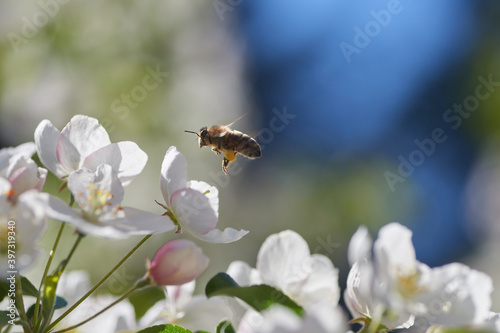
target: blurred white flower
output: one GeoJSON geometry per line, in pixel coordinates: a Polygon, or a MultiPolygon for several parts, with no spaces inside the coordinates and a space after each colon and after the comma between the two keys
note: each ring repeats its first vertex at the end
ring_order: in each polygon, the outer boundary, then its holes
{"type": "Polygon", "coordinates": [[[230,318],[230,310],[222,298],[218,297],[213,297],[208,299],[203,295],[192,296],[196,285],[194,280],[185,284],[177,286],[166,286],[166,299],[158,302],[146,312],[146,314],[140,319],[139,327],[148,327],[161,324],[174,324],[188,329],[194,332],[200,330],[213,332],[219,323],[230,318]]]}
{"type": "Polygon", "coordinates": [[[484,273],[472,269],[465,265],[460,263],[452,263],[431,270],[429,276],[421,293],[416,297],[416,301],[425,304],[425,309],[423,314],[419,314],[431,323],[435,325],[461,327],[471,325],[477,325],[485,322],[489,315],[492,301],[490,296],[493,290],[492,279],[484,273]]]}
{"type": "Polygon", "coordinates": [[[47,170],[39,167],[31,158],[35,150],[35,146],[33,142],[27,142],[16,147],[12,147],[0,149],[0,177],[5,179],[9,184],[8,188],[4,185],[0,194],[5,196],[13,207],[19,196],[25,192],[33,189],[41,191],[45,182],[47,174],[47,170]]]}
{"type": "Polygon", "coordinates": [[[47,174],[47,170],[39,167],[31,158],[22,155],[18,155],[11,158],[8,167],[3,170],[0,174],[3,177],[10,183],[9,199],[12,204],[15,204],[19,195],[29,190],[35,189],[33,190],[41,191],[45,182],[47,174]]]}
{"type": "Polygon", "coordinates": [[[407,328],[413,325],[416,316],[419,320],[419,326],[447,325],[456,327],[481,323],[487,318],[491,304],[492,281],[486,274],[473,270],[463,264],[455,263],[432,269],[416,260],[415,251],[411,241],[412,234],[410,230],[397,223],[391,223],[381,228],[373,249],[373,259],[367,249],[371,248],[371,238],[367,236],[366,229],[360,227],[353,237],[349,246],[349,251],[352,267],[348,277],[344,300],[355,320],[374,320],[390,329],[407,328]],[[359,246],[362,238],[369,246],[359,246]]]}
{"type": "Polygon", "coordinates": [[[11,205],[8,198],[4,193],[10,191],[11,187],[9,183],[4,179],[0,177],[0,236],[0,245],[3,250],[0,253],[0,273],[2,278],[8,275],[7,271],[16,271],[24,274],[24,270],[34,263],[39,253],[39,246],[38,241],[44,233],[46,228],[46,218],[43,207],[36,204],[36,199],[41,194],[34,190],[24,192],[18,199],[15,206],[11,205]],[[15,255],[15,260],[10,261],[8,250],[12,250],[15,255]]]}
{"type": "Polygon", "coordinates": [[[34,142],[28,142],[20,145],[16,147],[9,147],[0,149],[0,175],[4,175],[4,170],[8,167],[11,158],[14,157],[21,156],[30,158],[35,153],[36,149],[34,142]]]}
{"type": "Polygon", "coordinates": [[[2,247],[0,268],[2,277],[6,276],[8,271],[21,271],[33,264],[38,254],[38,241],[45,231],[46,217],[43,208],[34,200],[42,194],[38,193],[43,187],[47,173],[47,169],[39,168],[30,157],[34,152],[34,143],[26,143],[14,148],[5,148],[0,150],[0,236],[0,246],[2,247]],[[9,260],[9,251],[14,254],[15,260],[9,260]]]}
{"type": "Polygon", "coordinates": [[[337,305],[340,294],[340,289],[338,283],[338,271],[327,256],[316,254],[311,254],[306,241],[294,231],[286,230],[268,237],[261,246],[257,259],[256,270],[250,269],[247,264],[240,263],[236,265],[232,264],[228,274],[235,278],[237,282],[249,282],[249,284],[267,284],[280,290],[307,311],[310,308],[319,303],[337,305]]]}
{"type": "Polygon", "coordinates": [[[46,207],[47,215],[54,219],[72,224],[81,234],[110,238],[124,238],[130,235],[143,235],[172,230],[175,226],[167,216],[160,216],[134,208],[120,206],[124,193],[123,187],[111,166],[103,164],[97,167],[95,172],[84,168],[72,173],[68,178],[68,187],[81,209],[74,210],[58,198],[45,193],[39,199],[46,207]]]}
{"type": "Polygon", "coordinates": [[[171,146],[166,153],[161,167],[160,186],[165,205],[159,204],[168,211],[166,214],[170,216],[178,226],[180,230],[184,229],[194,236],[205,241],[215,243],[226,243],[233,242],[238,240],[249,232],[245,230],[236,230],[232,228],[227,228],[223,231],[215,228],[218,222],[218,190],[204,182],[200,181],[191,181],[187,182],[187,164],[184,155],[179,152],[175,146],[171,146]]]}
{"type": "Polygon", "coordinates": [[[347,324],[345,316],[339,307],[330,303],[324,304],[319,303],[310,308],[302,318],[290,309],[279,305],[274,305],[261,313],[251,310],[246,313],[238,327],[237,332],[242,333],[300,333],[304,332],[325,333],[345,333],[347,330],[347,324]]]}
{"type": "MultiPolygon", "coordinates": [[[[123,331],[131,331],[135,329],[135,313],[133,307],[127,300],[123,300],[92,320],[74,330],[80,333],[111,333],[123,331]]],[[[72,271],[63,274],[57,288],[57,295],[65,299],[68,303],[67,307],[55,311],[54,318],[57,318],[84,295],[90,288],[89,278],[85,271],[72,271]]],[[[60,330],[77,324],[85,320],[98,312],[110,304],[118,298],[105,294],[95,296],[91,296],[84,301],[57,325],[54,330],[60,330]]]]}
{"type": "Polygon", "coordinates": [[[147,155],[133,142],[126,141],[112,144],[106,131],[99,123],[97,119],[81,115],[75,115],[60,133],[49,120],[44,120],[36,127],[35,135],[36,150],[41,161],[50,171],[60,178],[64,178],[80,168],[85,168],[95,171],[100,164],[109,164],[118,176],[123,186],[128,185],[143,169],[147,161],[147,155]]]}

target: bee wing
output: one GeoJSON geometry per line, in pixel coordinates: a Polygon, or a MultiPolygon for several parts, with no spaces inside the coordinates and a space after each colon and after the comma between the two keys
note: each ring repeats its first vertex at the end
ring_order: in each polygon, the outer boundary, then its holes
{"type": "Polygon", "coordinates": [[[228,132],[226,131],[224,131],[218,135],[218,137],[222,137],[226,135],[228,132]]]}
{"type": "Polygon", "coordinates": [[[233,121],[229,124],[228,124],[224,126],[230,127],[239,120],[246,116],[248,114],[246,113],[244,114],[236,119],[236,120],[233,121]]]}

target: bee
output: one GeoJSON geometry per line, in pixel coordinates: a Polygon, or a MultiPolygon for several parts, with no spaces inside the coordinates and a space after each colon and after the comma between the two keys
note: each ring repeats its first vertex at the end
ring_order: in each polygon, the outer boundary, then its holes
{"type": "Polygon", "coordinates": [[[222,169],[226,175],[227,173],[227,168],[231,162],[235,160],[238,153],[248,158],[253,159],[261,157],[261,148],[255,139],[246,134],[236,130],[232,130],[230,127],[234,122],[228,125],[216,125],[209,127],[202,127],[199,132],[190,131],[186,130],[185,132],[196,134],[199,140],[200,148],[207,146],[211,146],[213,151],[218,155],[224,152],[224,155],[222,163],[222,169]]]}

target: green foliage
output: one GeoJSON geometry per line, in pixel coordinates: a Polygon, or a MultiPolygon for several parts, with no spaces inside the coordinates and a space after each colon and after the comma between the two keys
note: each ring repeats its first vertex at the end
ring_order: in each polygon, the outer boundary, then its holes
{"type": "Polygon", "coordinates": [[[240,287],[230,276],[225,273],[217,273],[207,284],[205,292],[207,297],[218,296],[231,296],[239,298],[251,306],[257,311],[261,311],[268,308],[274,304],[279,304],[288,307],[299,315],[303,315],[303,309],[280,291],[268,285],[257,285],[245,287],[240,287]]]}
{"type": "Polygon", "coordinates": [[[138,333],[192,333],[192,332],[179,326],[173,325],[167,324],[169,325],[158,325],[147,328],[137,332],[138,333]]]}
{"type": "Polygon", "coordinates": [[[129,296],[129,301],[134,307],[136,318],[141,318],[146,312],[150,308],[157,302],[165,298],[165,295],[162,287],[150,287],[139,290],[135,292],[129,296]]]}
{"type": "MultiPolygon", "coordinates": [[[[21,275],[21,283],[23,294],[23,295],[36,297],[38,293],[38,289],[25,277],[21,275]]],[[[9,281],[5,280],[1,280],[3,281],[0,281],[0,301],[1,301],[7,296],[9,289],[10,285],[9,281]]]]}
{"type": "Polygon", "coordinates": [[[216,333],[235,333],[235,331],[232,325],[229,321],[223,321],[218,325],[216,333]]]}
{"type": "Polygon", "coordinates": [[[0,311],[0,329],[8,325],[8,321],[10,320],[9,313],[9,311],[0,311]]]}

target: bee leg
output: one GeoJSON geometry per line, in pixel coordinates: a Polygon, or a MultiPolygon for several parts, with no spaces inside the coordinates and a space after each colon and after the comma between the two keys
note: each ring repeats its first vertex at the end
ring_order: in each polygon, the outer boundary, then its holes
{"type": "Polygon", "coordinates": [[[229,160],[227,160],[224,156],[222,164],[222,168],[223,172],[227,175],[228,174],[227,167],[229,164],[230,163],[229,160]]]}
{"type": "Polygon", "coordinates": [[[222,164],[222,169],[227,175],[227,168],[231,162],[233,162],[236,158],[237,153],[236,152],[232,150],[229,150],[225,152],[225,153],[222,164]]]}
{"type": "Polygon", "coordinates": [[[212,150],[213,151],[217,154],[215,155],[220,155],[220,153],[221,153],[219,149],[215,147],[213,147],[212,150]]]}

